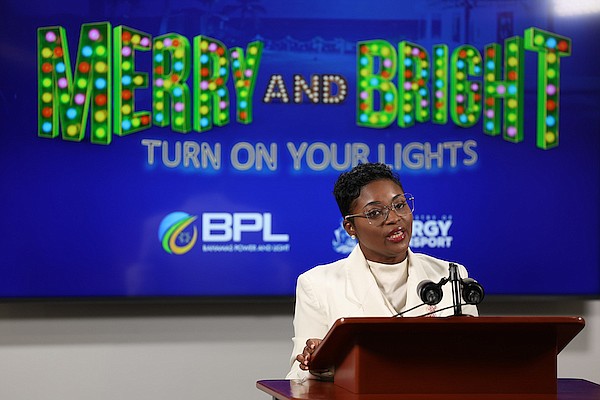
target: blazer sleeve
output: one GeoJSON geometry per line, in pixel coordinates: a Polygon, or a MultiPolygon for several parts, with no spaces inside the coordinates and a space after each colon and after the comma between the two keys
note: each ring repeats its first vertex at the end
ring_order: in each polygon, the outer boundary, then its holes
{"type": "Polygon", "coordinates": [[[290,360],[291,368],[285,379],[305,379],[316,378],[307,371],[304,371],[299,368],[299,364],[296,360],[296,356],[302,352],[308,339],[315,338],[322,339],[329,329],[327,315],[327,310],[325,306],[319,298],[323,299],[324,294],[319,292],[319,287],[323,287],[316,274],[304,273],[297,278],[295,312],[293,325],[294,325],[293,349],[290,360]]]}

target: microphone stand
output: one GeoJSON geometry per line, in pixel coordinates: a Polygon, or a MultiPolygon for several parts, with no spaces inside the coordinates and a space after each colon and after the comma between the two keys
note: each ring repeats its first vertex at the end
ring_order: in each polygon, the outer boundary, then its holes
{"type": "Polygon", "coordinates": [[[449,280],[452,286],[452,294],[453,302],[454,316],[460,316],[465,315],[462,313],[462,309],[460,293],[460,278],[458,274],[458,266],[454,263],[449,263],[449,280]]]}

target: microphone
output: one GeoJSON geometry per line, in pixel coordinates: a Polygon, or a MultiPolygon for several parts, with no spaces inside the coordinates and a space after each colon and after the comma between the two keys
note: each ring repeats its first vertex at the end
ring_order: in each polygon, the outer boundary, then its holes
{"type": "Polygon", "coordinates": [[[428,305],[436,305],[442,300],[443,294],[441,286],[446,283],[444,278],[439,283],[435,283],[430,280],[425,280],[420,282],[417,287],[417,292],[419,296],[424,303],[428,305]]]}
{"type": "Polygon", "coordinates": [[[462,290],[462,296],[464,301],[468,304],[472,305],[476,305],[481,303],[485,295],[483,287],[475,280],[471,278],[465,278],[461,280],[462,290]]]}

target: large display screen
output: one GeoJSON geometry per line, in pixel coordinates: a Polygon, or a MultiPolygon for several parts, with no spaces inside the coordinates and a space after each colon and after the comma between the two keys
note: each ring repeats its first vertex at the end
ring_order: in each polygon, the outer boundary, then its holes
{"type": "Polygon", "coordinates": [[[571,1],[322,1],[227,0],[201,1],[23,1],[4,0],[0,17],[0,182],[0,298],[165,297],[293,296],[297,276],[309,268],[347,256],[356,243],[344,232],[331,189],[339,174],[362,162],[388,163],[416,199],[411,249],[463,264],[491,295],[600,295],[599,231],[600,135],[600,14],[571,1]]]}

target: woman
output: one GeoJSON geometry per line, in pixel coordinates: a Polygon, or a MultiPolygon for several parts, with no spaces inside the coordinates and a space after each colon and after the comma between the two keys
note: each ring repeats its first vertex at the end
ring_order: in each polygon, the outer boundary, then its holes
{"type": "MultiPolygon", "coordinates": [[[[416,289],[420,282],[426,280],[437,282],[449,275],[449,263],[423,254],[413,253],[409,248],[412,231],[412,215],[414,200],[410,194],[405,193],[398,176],[383,164],[372,163],[359,165],[339,177],[334,188],[334,194],[339,208],[344,218],[343,226],[347,233],[358,240],[358,244],[347,258],[325,265],[318,266],[300,275],[297,282],[294,324],[295,336],[293,340],[292,365],[286,379],[301,379],[328,376],[310,371],[311,356],[335,321],[341,317],[393,316],[406,310],[405,316],[419,316],[429,312],[431,316],[452,315],[453,309],[441,310],[452,305],[451,285],[443,285],[443,300],[436,306],[418,307],[412,311],[408,311],[422,303],[416,289]]],[[[464,314],[477,315],[476,306],[462,306],[464,314]]],[[[467,273],[463,266],[459,266],[460,277],[465,278],[467,273]]]]}

